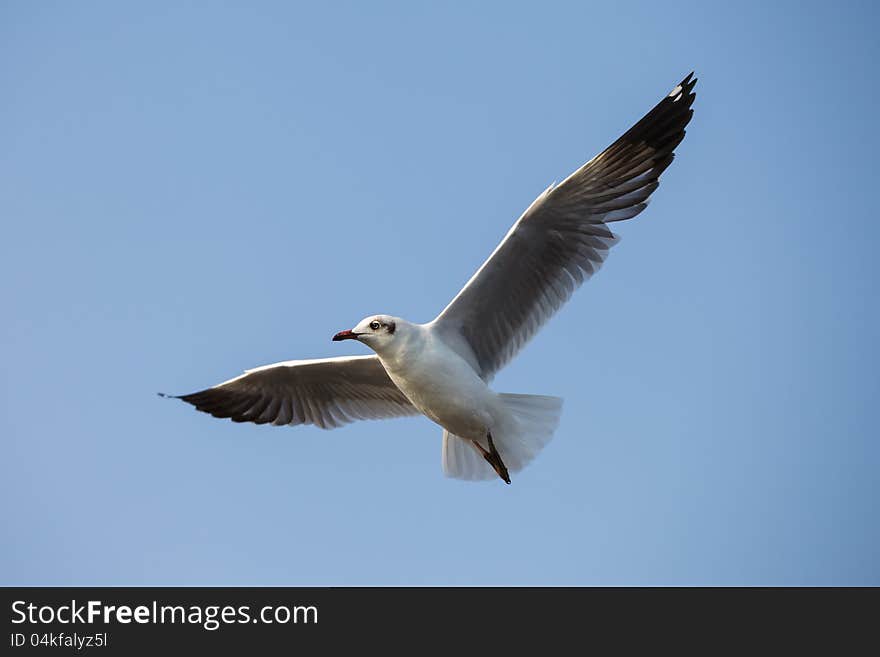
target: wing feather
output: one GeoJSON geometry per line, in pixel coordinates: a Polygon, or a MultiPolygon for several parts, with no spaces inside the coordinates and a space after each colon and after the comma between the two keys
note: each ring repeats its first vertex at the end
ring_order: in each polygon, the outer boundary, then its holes
{"type": "Polygon", "coordinates": [[[388,418],[419,414],[416,409],[390,379],[376,356],[359,356],[312,360],[288,361],[249,370],[240,376],[208,389],[176,397],[217,418],[228,418],[236,422],[252,422],[258,424],[293,425],[312,424],[325,429],[335,428],[357,420],[388,418]]]}
{"type": "Polygon", "coordinates": [[[659,177],[674,159],[673,149],[681,142],[693,111],[695,77],[691,73],[647,114],[615,142],[559,184],[544,191],[521,216],[498,247],[432,324],[472,364],[486,381],[490,380],[567,300],[582,283],[600,268],[610,248],[618,241],[607,224],[633,218],[646,208],[649,198],[659,185],[659,177]]]}

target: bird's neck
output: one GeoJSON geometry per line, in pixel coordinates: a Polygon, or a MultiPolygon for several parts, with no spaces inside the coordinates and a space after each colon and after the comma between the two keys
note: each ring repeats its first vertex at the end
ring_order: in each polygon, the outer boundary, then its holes
{"type": "Polygon", "coordinates": [[[427,343],[422,333],[422,327],[417,325],[406,326],[405,332],[400,332],[393,344],[376,353],[387,369],[399,370],[407,364],[416,362],[427,343]]]}

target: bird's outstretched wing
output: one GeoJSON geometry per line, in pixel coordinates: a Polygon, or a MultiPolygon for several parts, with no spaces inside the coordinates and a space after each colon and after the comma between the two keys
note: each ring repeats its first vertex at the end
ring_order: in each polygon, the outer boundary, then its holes
{"type": "Polygon", "coordinates": [[[647,205],[648,198],[659,185],[659,177],[674,159],[673,149],[684,139],[685,129],[693,113],[695,79],[691,73],[645,116],[610,146],[560,183],[545,190],[521,216],[498,247],[459,293],[433,322],[435,329],[448,336],[448,341],[473,363],[483,379],[488,380],[509,361],[585,280],[600,267],[609,249],[618,240],[606,224],[636,217],[647,205]]]}
{"type": "Polygon", "coordinates": [[[356,356],[312,360],[286,361],[249,370],[240,376],[202,391],[176,397],[215,417],[231,419],[236,422],[271,423],[277,425],[313,424],[324,429],[332,429],[356,420],[379,419],[420,414],[392,381],[376,356],[356,356]]]}

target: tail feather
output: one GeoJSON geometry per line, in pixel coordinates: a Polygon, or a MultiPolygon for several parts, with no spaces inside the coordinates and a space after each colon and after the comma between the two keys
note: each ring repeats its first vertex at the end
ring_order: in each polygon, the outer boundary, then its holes
{"type": "MultiPolygon", "coordinates": [[[[493,440],[504,463],[510,472],[518,472],[534,459],[541,450],[551,439],[559,421],[563,400],[557,397],[513,394],[499,394],[508,411],[509,422],[492,430],[493,440]]],[[[471,441],[444,431],[443,436],[442,462],[444,474],[449,477],[468,480],[494,479],[498,476],[471,441]]]]}
{"type": "Polygon", "coordinates": [[[476,449],[471,441],[450,433],[444,429],[443,434],[442,463],[444,475],[448,477],[473,481],[494,479],[498,476],[493,469],[476,449]]]}

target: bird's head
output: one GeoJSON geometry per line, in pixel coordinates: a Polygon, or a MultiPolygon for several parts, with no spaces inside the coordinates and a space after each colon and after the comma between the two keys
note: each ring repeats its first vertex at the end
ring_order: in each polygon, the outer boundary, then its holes
{"type": "Polygon", "coordinates": [[[404,322],[398,318],[386,315],[373,315],[362,319],[353,329],[337,332],[331,340],[338,341],[352,339],[360,341],[375,351],[380,352],[395,344],[395,338],[399,338],[398,330],[404,322]]]}

